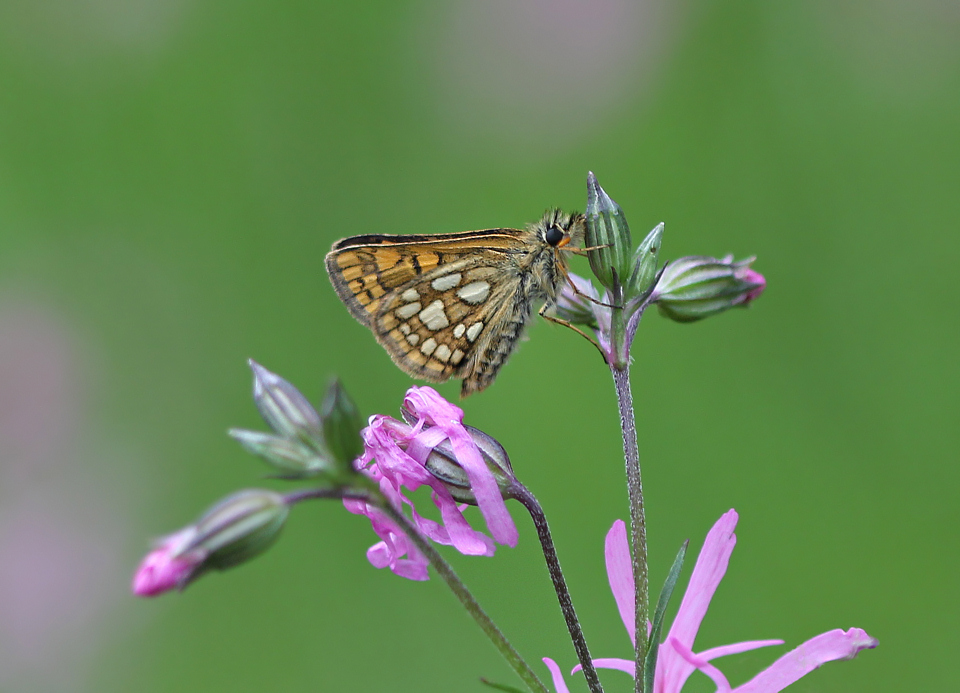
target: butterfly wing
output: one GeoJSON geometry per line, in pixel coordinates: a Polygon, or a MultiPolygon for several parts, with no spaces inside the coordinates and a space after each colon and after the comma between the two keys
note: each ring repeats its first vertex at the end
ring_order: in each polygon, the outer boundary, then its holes
{"type": "MultiPolygon", "coordinates": [[[[370,328],[396,364],[409,375],[439,383],[453,377],[464,378],[463,394],[484,388],[510,352],[489,354],[492,347],[502,348],[511,333],[509,329],[502,339],[490,340],[505,325],[509,325],[520,283],[519,257],[529,249],[526,233],[512,228],[434,236],[359,236],[339,241],[326,259],[327,269],[337,293],[353,315],[370,328]],[[481,382],[471,380],[478,370],[488,369],[493,363],[493,372],[481,382]]],[[[511,349],[522,328],[522,321],[509,345],[511,349]]]]}

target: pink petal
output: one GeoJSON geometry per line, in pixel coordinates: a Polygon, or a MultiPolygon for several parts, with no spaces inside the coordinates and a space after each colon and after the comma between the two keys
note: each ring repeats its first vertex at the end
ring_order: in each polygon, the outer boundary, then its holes
{"type": "Polygon", "coordinates": [[[784,644],[784,640],[775,639],[770,640],[748,641],[712,648],[699,653],[697,656],[707,661],[710,661],[716,658],[744,652],[764,647],[784,644]]]}
{"type": "Polygon", "coordinates": [[[852,628],[845,632],[841,629],[832,630],[812,638],[781,657],[751,680],[735,689],[735,693],[777,693],[826,662],[842,659],[853,659],[861,650],[875,648],[879,642],[860,628],[852,628]]]}
{"type": "Polygon", "coordinates": [[[608,580],[622,620],[632,643],[635,643],[635,590],[632,569],[632,560],[625,527],[625,523],[621,520],[616,520],[606,536],[605,543],[605,557],[608,580]]]}
{"type": "Polygon", "coordinates": [[[132,583],[132,591],[136,596],[151,597],[179,587],[203,561],[205,554],[199,551],[186,551],[188,545],[196,534],[196,529],[191,526],[164,538],[157,547],[144,558],[136,570],[132,583]]]}
{"type": "MultiPolygon", "coordinates": [[[[727,569],[728,563],[736,542],[734,531],[739,517],[735,510],[730,510],[719,519],[708,533],[698,557],[682,601],[665,642],[673,638],[688,649],[692,649],[696,635],[714,594],[727,569]]],[[[656,693],[678,693],[694,668],[673,648],[660,645],[654,689],[656,693]]]]}
{"type": "Polygon", "coordinates": [[[705,659],[693,653],[690,649],[685,646],[676,638],[668,638],[667,644],[675,650],[689,665],[698,669],[711,678],[717,687],[717,693],[731,693],[731,688],[729,682],[722,673],[705,659]]]}
{"type": "Polygon", "coordinates": [[[569,690],[562,675],[562,673],[555,661],[549,658],[544,658],[542,660],[549,670],[551,674],[556,692],[557,693],[569,693],[569,690]]]}
{"type": "Polygon", "coordinates": [[[477,446],[463,427],[459,427],[448,431],[454,455],[468,476],[474,496],[493,538],[499,543],[512,547],[516,546],[518,539],[518,531],[507,509],[495,477],[484,461],[477,446]]]}
{"type": "MultiPolygon", "coordinates": [[[[513,547],[518,542],[518,531],[507,509],[495,477],[484,461],[477,446],[462,424],[463,411],[445,400],[432,387],[411,387],[407,392],[404,402],[409,411],[440,429],[450,441],[454,455],[468,477],[477,504],[494,539],[499,543],[513,547]]],[[[428,430],[423,433],[437,435],[434,431],[428,430]]]]}
{"type": "MultiPolygon", "coordinates": [[[[599,668],[618,670],[628,674],[635,678],[635,663],[631,660],[616,658],[599,658],[592,660],[594,665],[599,668]]],[[[576,673],[582,669],[581,665],[577,665],[570,673],[576,673]]]]}

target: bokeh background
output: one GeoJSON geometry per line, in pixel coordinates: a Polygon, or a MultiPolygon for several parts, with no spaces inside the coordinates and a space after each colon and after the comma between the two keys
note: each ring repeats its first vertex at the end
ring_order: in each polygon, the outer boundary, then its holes
{"type": "MultiPolygon", "coordinates": [[[[659,583],[683,538],[697,549],[711,523],[730,506],[740,510],[739,546],[697,641],[699,649],[743,639],[782,637],[791,647],[828,628],[861,626],[882,641],[879,649],[816,671],[790,691],[946,690],[954,686],[958,636],[957,263],[960,204],[960,5],[945,0],[669,2],[665,0],[402,0],[231,2],[193,0],[5,0],[0,6],[0,691],[482,691],[478,676],[514,683],[511,673],[438,580],[413,584],[366,564],[370,527],[335,503],[299,506],[275,549],[238,570],[206,577],[184,593],[147,601],[129,596],[129,576],[151,539],[189,522],[206,506],[236,488],[262,485],[265,468],[224,435],[229,426],[259,428],[245,360],[252,356],[317,399],[337,372],[365,413],[395,413],[409,381],[339,303],[327,282],[322,260],[334,239],[356,233],[440,232],[525,224],[550,206],[582,210],[588,169],[625,209],[636,239],[666,221],[664,254],[757,254],[769,289],[754,306],[688,326],[647,315],[635,346],[634,371],[654,581],[659,583]]],[[[539,320],[493,387],[463,403],[469,422],[498,437],[547,510],[591,647],[601,657],[630,652],[603,571],[602,539],[611,522],[627,513],[613,385],[593,349],[574,334],[539,320]]],[[[575,664],[529,521],[519,516],[521,542],[489,559],[455,557],[463,577],[524,654],[575,664]]],[[[730,657],[719,664],[734,683],[745,681],[787,647],[730,657]]],[[[605,674],[608,691],[628,691],[626,675],[605,674]]],[[[712,691],[698,674],[685,691],[712,691]]]]}

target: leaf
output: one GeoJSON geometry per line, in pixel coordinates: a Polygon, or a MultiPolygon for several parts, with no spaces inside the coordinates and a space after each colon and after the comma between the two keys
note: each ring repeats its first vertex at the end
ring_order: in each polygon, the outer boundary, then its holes
{"type": "Polygon", "coordinates": [[[682,545],[669,572],[659,597],[653,619],[651,633],[643,668],[644,684],[643,690],[652,693],[657,656],[662,633],[663,621],[666,609],[681,571],[689,541],[688,539],[682,545]]]}
{"type": "Polygon", "coordinates": [[[516,688],[503,684],[495,683],[488,680],[484,678],[480,678],[480,682],[489,687],[509,693],[527,693],[520,689],[516,688]]]}

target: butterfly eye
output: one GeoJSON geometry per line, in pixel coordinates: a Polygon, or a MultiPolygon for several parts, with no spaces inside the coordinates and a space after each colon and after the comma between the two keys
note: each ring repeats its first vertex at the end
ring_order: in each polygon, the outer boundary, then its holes
{"type": "Polygon", "coordinates": [[[563,240],[565,233],[557,226],[551,226],[545,233],[545,241],[552,246],[556,246],[563,240]]]}

